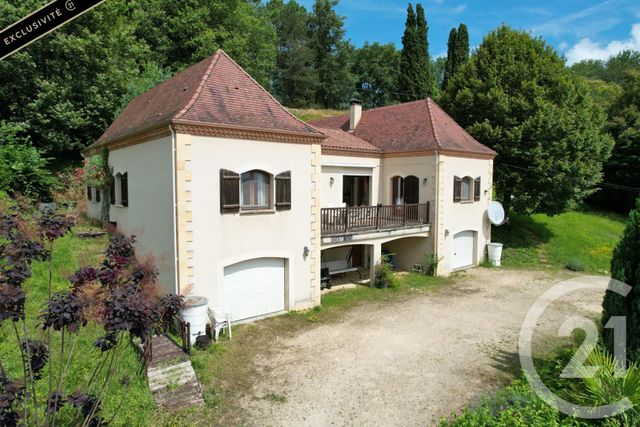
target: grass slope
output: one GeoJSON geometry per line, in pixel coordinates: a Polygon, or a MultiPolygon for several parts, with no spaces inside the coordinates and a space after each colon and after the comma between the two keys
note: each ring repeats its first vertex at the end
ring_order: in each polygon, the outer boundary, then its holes
{"type": "MultiPolygon", "coordinates": [[[[107,420],[111,418],[122,401],[124,401],[111,425],[141,426],[152,425],[153,402],[144,373],[140,371],[141,366],[139,357],[131,345],[125,343],[120,347],[121,354],[113,377],[109,384],[103,406],[103,414],[107,420]]],[[[53,290],[68,289],[70,285],[67,279],[78,267],[85,265],[95,265],[101,258],[107,242],[106,238],[90,239],[80,239],[72,235],[68,235],[55,242],[53,254],[53,290]]],[[[73,346],[76,339],[74,356],[70,364],[63,391],[67,394],[79,389],[83,391],[100,357],[99,351],[94,350],[93,344],[96,338],[104,334],[103,327],[91,323],[76,334],[66,334],[66,348],[73,346]]],[[[38,326],[39,322],[37,316],[47,300],[48,267],[46,263],[33,264],[32,276],[25,285],[27,297],[27,320],[31,337],[46,341],[45,334],[38,326]]],[[[0,326],[0,357],[11,378],[22,378],[23,374],[19,351],[13,327],[10,321],[5,321],[0,326]]],[[[42,379],[38,383],[37,393],[40,402],[44,401],[48,386],[48,365],[43,371],[42,379]]],[[[53,333],[52,352],[59,355],[60,347],[59,333],[53,333]]],[[[64,410],[58,425],[68,425],[70,413],[64,410]]],[[[59,369],[57,362],[54,366],[54,383],[59,369]]],[[[59,363],[59,356],[55,356],[54,360],[59,363]]]]}
{"type": "Polygon", "coordinates": [[[321,109],[313,109],[315,108],[301,109],[289,108],[289,111],[301,120],[306,122],[334,116],[341,115],[348,113],[349,112],[345,110],[321,109]]]}
{"type": "Polygon", "coordinates": [[[608,274],[613,250],[623,231],[625,218],[617,214],[594,211],[573,211],[550,217],[540,214],[530,216],[512,215],[509,224],[493,228],[492,241],[504,243],[503,256],[504,267],[563,268],[568,262],[576,262],[582,265],[587,273],[608,274]]]}

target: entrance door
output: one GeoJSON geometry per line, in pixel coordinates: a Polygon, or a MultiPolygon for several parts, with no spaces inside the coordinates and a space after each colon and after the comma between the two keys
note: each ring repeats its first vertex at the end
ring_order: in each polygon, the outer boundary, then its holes
{"type": "Polygon", "coordinates": [[[345,175],[343,178],[343,201],[348,207],[361,206],[369,206],[370,180],[370,176],[351,176],[345,175]]]}
{"type": "Polygon", "coordinates": [[[419,204],[419,181],[417,177],[413,176],[407,176],[404,180],[404,200],[405,204],[419,204]]]}

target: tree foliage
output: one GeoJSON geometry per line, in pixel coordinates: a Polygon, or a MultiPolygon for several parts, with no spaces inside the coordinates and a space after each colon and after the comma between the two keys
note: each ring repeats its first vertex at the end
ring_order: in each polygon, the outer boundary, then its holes
{"type": "Polygon", "coordinates": [[[315,99],[317,104],[327,108],[336,108],[346,103],[353,89],[354,83],[350,70],[353,54],[353,47],[344,37],[345,33],[344,26],[344,17],[339,15],[334,9],[339,0],[315,0],[313,7],[313,11],[310,23],[311,45],[314,53],[316,70],[320,84],[317,86],[315,99]]]}
{"type": "Polygon", "coordinates": [[[601,80],[606,82],[623,84],[625,80],[625,75],[628,70],[640,70],[640,52],[632,50],[624,50],[605,61],[601,60],[587,59],[571,65],[571,70],[578,75],[594,80],[601,80]]]}
{"type": "Polygon", "coordinates": [[[467,28],[465,24],[460,24],[458,29],[454,28],[450,31],[447,47],[447,55],[444,72],[444,77],[442,83],[442,88],[444,89],[451,78],[469,59],[469,37],[467,28]]]}
{"type": "Polygon", "coordinates": [[[318,82],[318,77],[314,67],[314,52],[311,47],[311,39],[309,29],[311,16],[305,8],[292,0],[286,3],[281,0],[272,0],[267,4],[266,8],[270,21],[276,29],[277,37],[277,54],[276,65],[272,83],[272,91],[276,97],[280,99],[283,104],[292,107],[303,107],[314,103],[318,82]]]}
{"type": "Polygon", "coordinates": [[[415,12],[410,2],[407,8],[407,16],[404,34],[402,38],[402,48],[399,67],[398,88],[400,98],[403,102],[426,98],[433,95],[436,86],[428,51],[428,27],[422,6],[418,4],[415,12]]]}
{"type": "MultiPolygon", "coordinates": [[[[627,353],[631,360],[638,360],[640,356],[640,331],[636,326],[640,320],[640,197],[636,202],[636,208],[630,212],[622,238],[614,250],[611,265],[611,272],[612,278],[631,286],[632,290],[625,298],[617,293],[610,291],[606,293],[603,303],[602,325],[606,325],[612,316],[625,316],[627,324],[627,334],[626,339],[627,353]]],[[[604,342],[609,351],[614,352],[614,337],[612,329],[604,328],[604,342]]]]}
{"type": "Polygon", "coordinates": [[[393,44],[365,43],[363,47],[356,50],[354,62],[352,70],[357,80],[356,87],[363,102],[365,108],[370,108],[382,106],[397,102],[398,98],[396,91],[398,74],[399,60],[399,53],[393,44]]]}
{"type": "Polygon", "coordinates": [[[445,109],[478,140],[498,152],[494,168],[494,180],[498,197],[507,209],[512,208],[519,212],[539,211],[550,215],[558,213],[592,193],[594,187],[602,178],[602,164],[609,156],[613,141],[604,131],[605,115],[589,96],[587,89],[565,68],[563,60],[542,39],[535,39],[525,32],[513,30],[504,25],[486,36],[467,64],[451,78],[441,101],[445,109]]]}
{"type": "MultiPolygon", "coordinates": [[[[608,184],[634,188],[640,188],[640,70],[636,71],[628,71],[622,87],[622,92],[611,105],[609,115],[608,130],[615,139],[615,143],[611,157],[605,164],[604,173],[604,181],[608,184]]],[[[605,186],[595,197],[596,201],[609,207],[626,213],[634,207],[635,198],[639,195],[637,191],[605,186]]]]}

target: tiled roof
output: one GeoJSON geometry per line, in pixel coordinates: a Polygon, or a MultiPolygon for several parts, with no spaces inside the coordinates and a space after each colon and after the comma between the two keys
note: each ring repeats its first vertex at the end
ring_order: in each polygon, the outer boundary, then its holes
{"type": "Polygon", "coordinates": [[[218,50],[214,55],[188,68],[131,101],[106,131],[91,147],[97,146],[174,122],[183,122],[226,126],[321,136],[315,128],[296,118],[281,105],[222,50],[218,50]]]}
{"type": "Polygon", "coordinates": [[[332,149],[365,152],[382,152],[379,148],[347,132],[340,130],[327,128],[317,127],[316,128],[328,137],[322,142],[322,147],[332,149]]]}
{"type": "Polygon", "coordinates": [[[349,114],[326,118],[310,122],[317,127],[334,129],[357,137],[368,142],[377,147],[383,152],[404,152],[430,150],[437,150],[492,156],[496,156],[495,152],[477,141],[460,126],[431,99],[427,99],[362,111],[362,118],[355,130],[349,132],[349,114]]]}

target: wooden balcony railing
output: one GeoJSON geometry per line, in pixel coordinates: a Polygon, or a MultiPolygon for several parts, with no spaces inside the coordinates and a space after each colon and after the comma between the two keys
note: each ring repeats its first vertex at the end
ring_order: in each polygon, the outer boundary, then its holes
{"type": "Polygon", "coordinates": [[[360,207],[326,208],[321,208],[321,235],[349,234],[348,233],[396,229],[424,225],[429,223],[429,202],[422,204],[390,205],[364,206],[360,207]]]}

